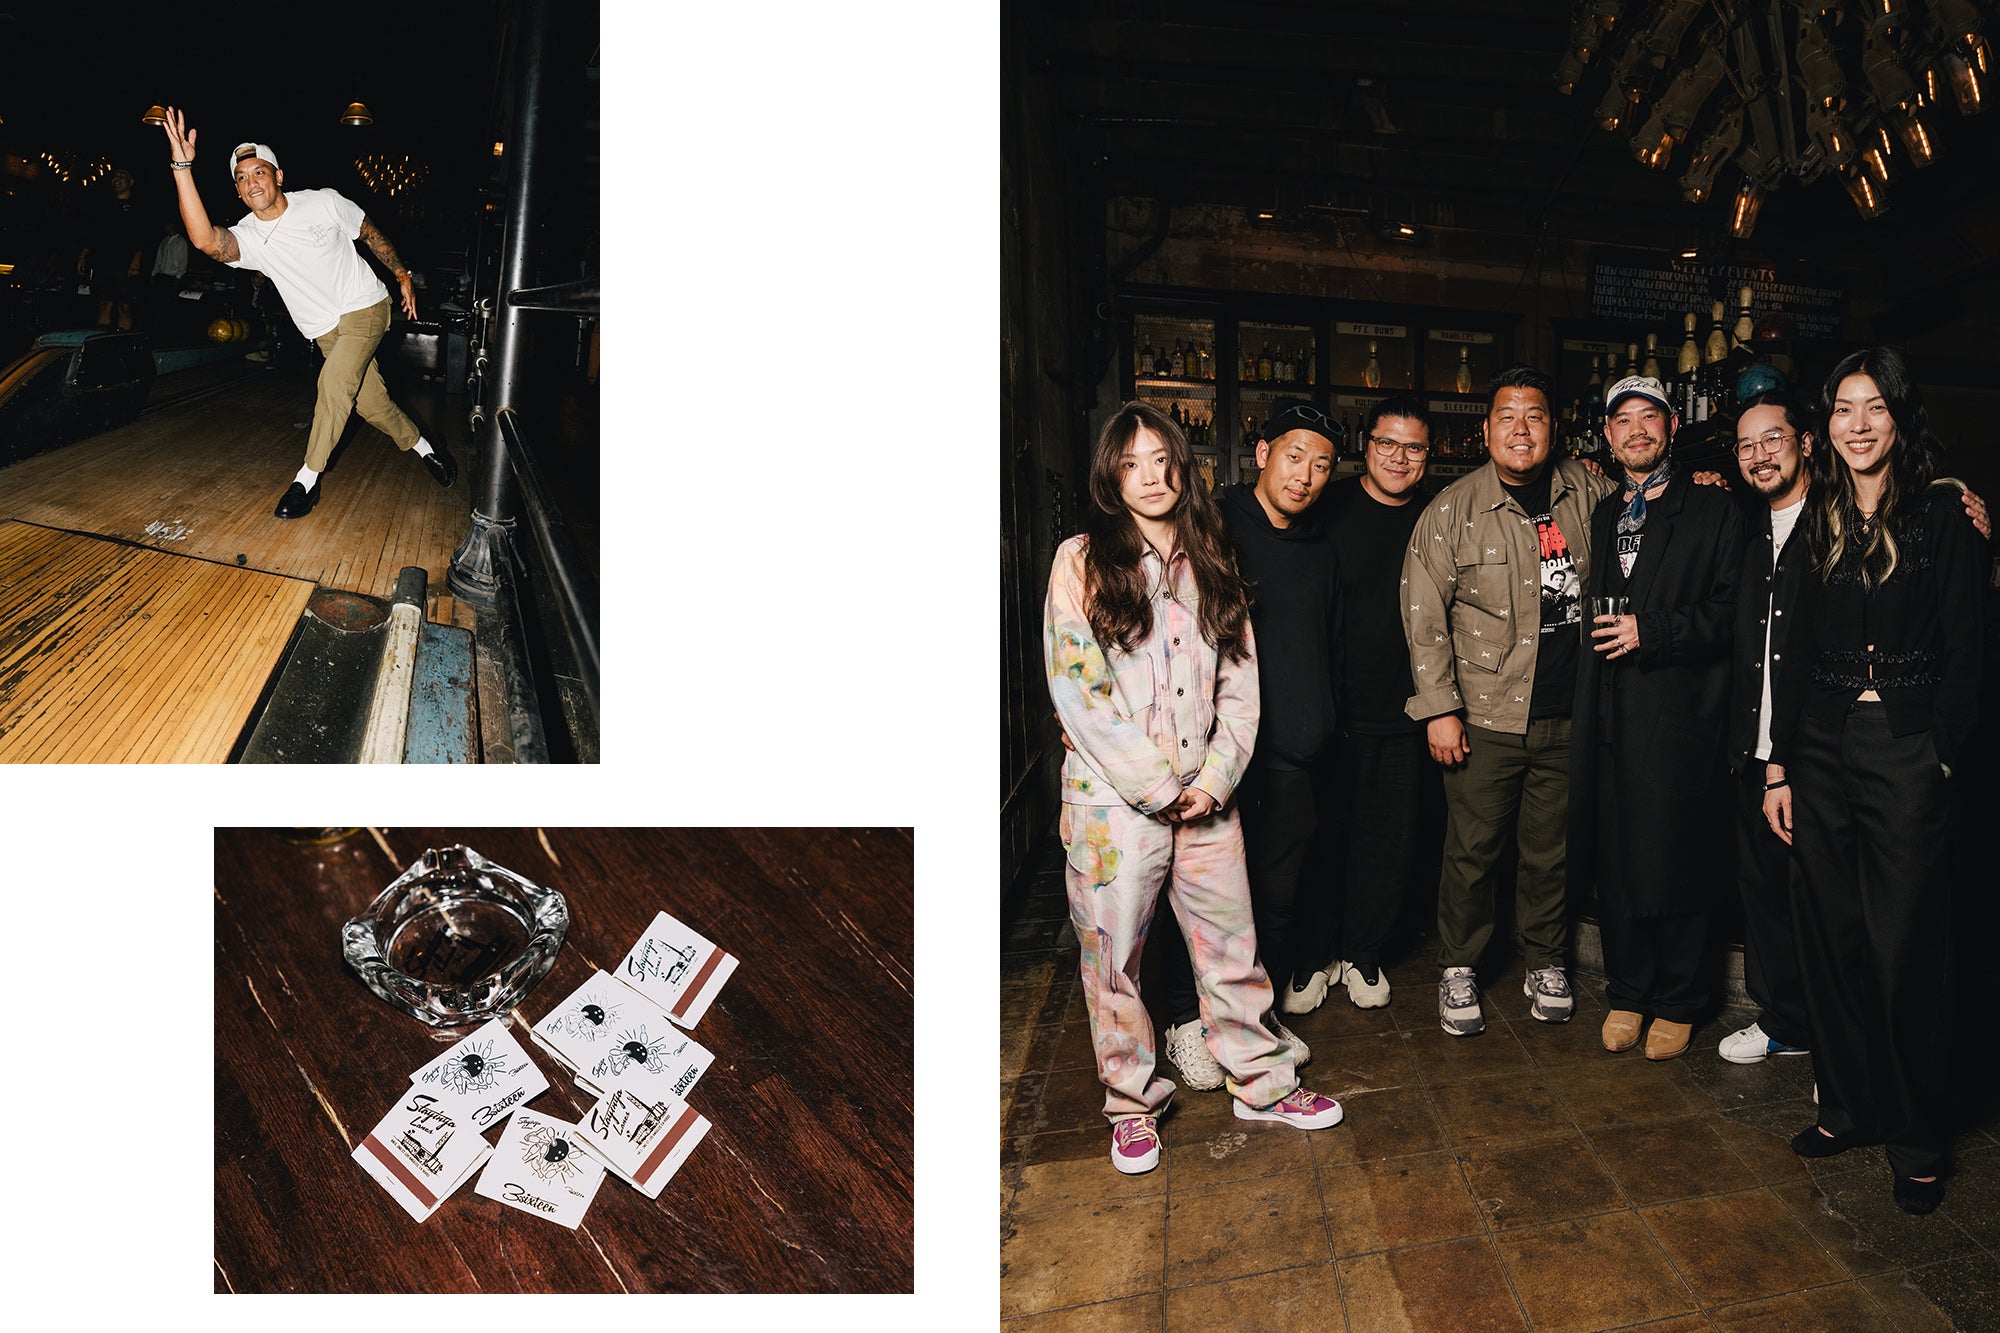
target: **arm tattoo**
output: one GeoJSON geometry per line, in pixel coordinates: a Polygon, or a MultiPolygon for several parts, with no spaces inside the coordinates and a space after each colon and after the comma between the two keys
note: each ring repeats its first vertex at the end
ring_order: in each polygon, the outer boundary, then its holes
{"type": "Polygon", "coordinates": [[[364,217],[360,229],[360,238],[379,262],[395,274],[404,271],[405,266],[401,263],[389,241],[370,220],[364,217]]]}
{"type": "Polygon", "coordinates": [[[227,264],[240,260],[240,247],[233,233],[225,228],[214,228],[215,241],[204,252],[221,263],[227,264]]]}

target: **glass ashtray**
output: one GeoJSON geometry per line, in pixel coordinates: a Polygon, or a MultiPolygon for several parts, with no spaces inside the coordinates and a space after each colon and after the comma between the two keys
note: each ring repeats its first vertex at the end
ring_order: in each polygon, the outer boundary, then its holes
{"type": "Polygon", "coordinates": [[[483,1021],[516,1006],[550,969],[568,928],[569,915],[564,896],[491,862],[464,845],[428,850],[342,930],[344,960],[370,989],[389,1004],[434,1026],[451,1027],[483,1021]]]}

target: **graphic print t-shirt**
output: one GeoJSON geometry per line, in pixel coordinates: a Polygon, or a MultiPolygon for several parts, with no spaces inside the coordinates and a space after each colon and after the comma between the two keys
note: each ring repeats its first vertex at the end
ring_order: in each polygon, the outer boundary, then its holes
{"type": "Polygon", "coordinates": [[[1540,634],[1529,712],[1530,719],[1569,715],[1573,701],[1581,619],[1581,581],[1565,535],[1553,518],[1551,477],[1546,473],[1537,481],[1526,486],[1502,485],[1535,523],[1539,550],[1540,634]]]}

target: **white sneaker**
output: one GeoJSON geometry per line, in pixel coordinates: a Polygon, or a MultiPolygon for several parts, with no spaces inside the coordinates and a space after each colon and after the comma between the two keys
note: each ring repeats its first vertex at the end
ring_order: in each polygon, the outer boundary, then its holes
{"type": "Polygon", "coordinates": [[[1271,1020],[1271,1025],[1281,1040],[1288,1044],[1295,1069],[1307,1065],[1311,1060],[1311,1052],[1306,1043],[1277,1020],[1274,1016],[1271,1020]]]}
{"type": "Polygon", "coordinates": [[[1281,1012],[1297,1015],[1312,1012],[1325,1000],[1331,985],[1338,983],[1342,964],[1336,961],[1328,967],[1314,972],[1303,988],[1294,983],[1283,988],[1279,994],[1281,1012]]]}
{"type": "Polygon", "coordinates": [[[1469,967],[1444,968],[1439,988],[1439,1011],[1441,1026],[1449,1035],[1460,1036],[1478,1035],[1484,1031],[1484,1024],[1478,988],[1473,969],[1469,967]]]}
{"type": "Polygon", "coordinates": [[[1186,1086],[1195,1090],[1210,1090],[1221,1087],[1224,1081],[1224,1071],[1209,1050],[1202,1025],[1198,1019],[1167,1028],[1166,1054],[1186,1086]]]}
{"type": "Polygon", "coordinates": [[[1376,981],[1371,985],[1367,980],[1363,970],[1350,962],[1336,965],[1344,969],[1345,985],[1351,1002],[1357,1007],[1365,1009],[1383,1007],[1389,1003],[1390,985],[1385,972],[1376,967],[1376,981]]]}
{"type": "Polygon", "coordinates": [[[1769,1056],[1809,1054],[1808,1050],[1784,1045],[1771,1038],[1761,1029],[1761,1024],[1753,1022],[1750,1026],[1732,1033],[1722,1039],[1718,1045],[1718,1054],[1727,1061],[1739,1064],[1752,1064],[1761,1062],[1769,1056]]]}

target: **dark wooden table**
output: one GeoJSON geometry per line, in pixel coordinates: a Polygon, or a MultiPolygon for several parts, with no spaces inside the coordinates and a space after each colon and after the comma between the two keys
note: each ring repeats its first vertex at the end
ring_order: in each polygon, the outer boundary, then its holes
{"type": "Polygon", "coordinates": [[[216,1154],[215,1291],[911,1292],[913,1280],[912,836],[906,831],[765,830],[396,829],[358,832],[331,846],[297,845],[271,830],[216,831],[216,1154]],[[508,1022],[551,1083],[534,1107],[579,1122],[593,1101],[528,1035],[528,1026],[600,967],[612,971],[658,910],[666,910],[737,956],[741,964],[692,1034],[717,1057],[688,1098],[714,1127],[655,1202],[608,1174],[580,1229],[572,1231],[474,1194],[469,1181],[418,1225],[349,1156],[408,1086],[407,1076],[466,1032],[434,1029],[378,1000],[341,962],[340,927],[426,849],[458,842],[566,896],[573,921],[553,968],[508,1022]]]}

